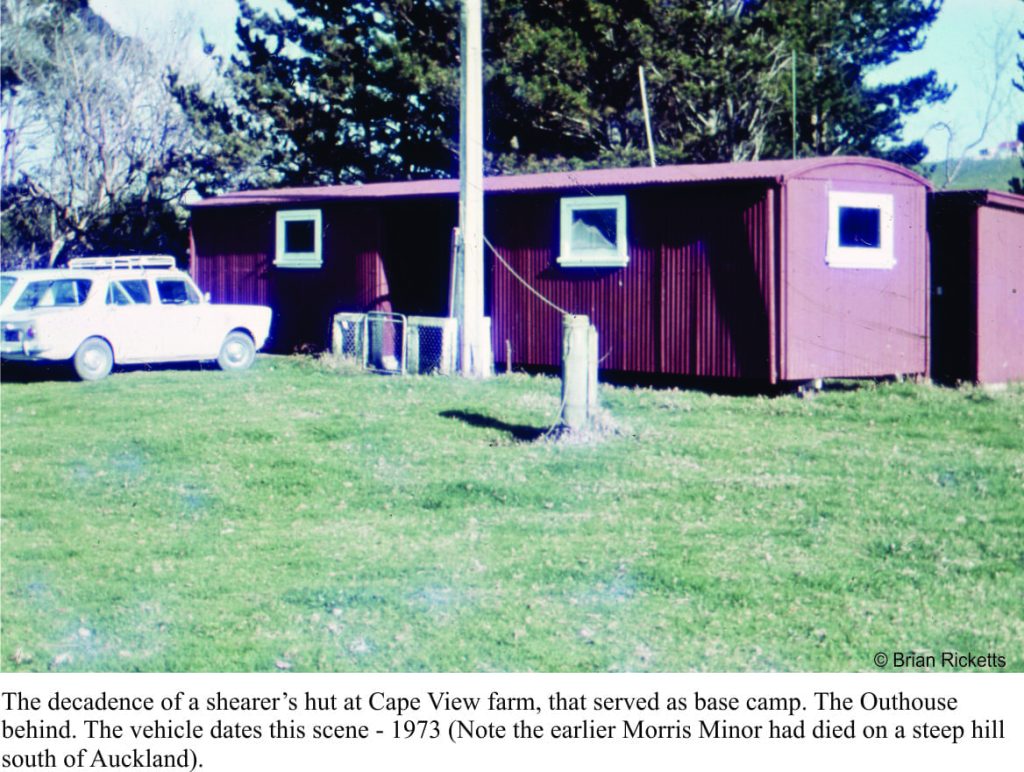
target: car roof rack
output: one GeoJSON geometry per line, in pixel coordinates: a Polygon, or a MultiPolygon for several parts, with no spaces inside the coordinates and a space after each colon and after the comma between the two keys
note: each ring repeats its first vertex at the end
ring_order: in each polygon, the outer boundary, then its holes
{"type": "Polygon", "coordinates": [[[115,269],[124,268],[133,269],[156,268],[173,268],[177,266],[174,257],[167,255],[130,255],[126,256],[88,257],[75,258],[68,260],[68,267],[76,269],[115,269]]]}

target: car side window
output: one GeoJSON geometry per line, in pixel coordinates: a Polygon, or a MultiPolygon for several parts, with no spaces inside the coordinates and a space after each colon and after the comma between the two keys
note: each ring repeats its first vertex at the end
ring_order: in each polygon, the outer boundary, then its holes
{"type": "Polygon", "coordinates": [[[134,304],[150,304],[150,293],[148,283],[144,280],[135,279],[137,280],[123,280],[117,283],[131,299],[134,304]]]}
{"type": "Polygon", "coordinates": [[[186,304],[196,304],[200,302],[200,298],[193,288],[186,281],[165,279],[156,281],[157,291],[161,304],[171,304],[175,305],[186,304]]]}
{"type": "Polygon", "coordinates": [[[30,283],[15,304],[14,309],[21,310],[42,307],[77,306],[83,304],[88,296],[92,281],[82,279],[60,279],[39,281],[30,283]]]}
{"type": "Polygon", "coordinates": [[[149,288],[145,280],[126,280],[112,283],[108,287],[106,305],[124,305],[149,304],[150,300],[149,288]]]}
{"type": "Polygon", "coordinates": [[[109,284],[106,299],[106,305],[132,305],[131,299],[123,289],[116,283],[109,284]]]}

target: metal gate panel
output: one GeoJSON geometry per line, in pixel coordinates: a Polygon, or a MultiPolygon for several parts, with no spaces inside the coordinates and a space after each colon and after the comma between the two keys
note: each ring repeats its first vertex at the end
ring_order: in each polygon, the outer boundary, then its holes
{"type": "Polygon", "coordinates": [[[407,321],[408,325],[406,348],[406,371],[410,373],[427,373],[450,374],[455,371],[457,348],[457,319],[449,317],[410,316],[407,321]]]}
{"type": "Polygon", "coordinates": [[[368,312],[365,317],[364,358],[364,366],[368,369],[383,373],[394,374],[405,374],[407,317],[402,314],[387,312],[368,312]]]}

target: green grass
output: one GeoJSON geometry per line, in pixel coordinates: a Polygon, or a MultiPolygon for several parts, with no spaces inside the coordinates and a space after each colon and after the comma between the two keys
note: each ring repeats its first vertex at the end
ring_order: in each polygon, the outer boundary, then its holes
{"type": "Polygon", "coordinates": [[[438,377],[389,378],[335,369],[310,359],[262,357],[248,374],[176,370],[116,374],[103,382],[2,383],[2,665],[3,670],[298,671],[872,670],[875,651],[999,653],[1010,670],[1024,670],[1024,388],[998,394],[897,383],[827,391],[814,399],[719,396],[690,391],[604,388],[602,399],[617,428],[584,441],[521,440],[549,427],[559,408],[559,380],[518,375],[478,383],[438,377]]]}
{"type": "MultiPolygon", "coordinates": [[[[1000,191],[1010,191],[1010,179],[1024,177],[1024,169],[1019,158],[1010,157],[997,159],[966,159],[951,184],[944,187],[948,190],[990,189],[1000,191]]],[[[943,186],[946,181],[946,171],[944,162],[922,164],[921,171],[937,187],[943,186]]],[[[957,165],[955,160],[950,163],[951,170],[957,165]]]]}

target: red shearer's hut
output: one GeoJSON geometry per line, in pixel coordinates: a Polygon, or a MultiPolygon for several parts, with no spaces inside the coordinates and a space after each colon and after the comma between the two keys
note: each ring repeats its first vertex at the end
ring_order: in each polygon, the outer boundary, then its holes
{"type": "MultiPolygon", "coordinates": [[[[897,165],[870,158],[832,157],[779,161],[579,171],[494,177],[485,179],[485,234],[502,258],[539,293],[567,312],[588,315],[599,330],[601,369],[635,374],[740,379],[771,383],[928,372],[929,278],[926,208],[929,186],[925,179],[897,165]]],[[[325,347],[332,317],[338,311],[392,310],[408,314],[447,316],[452,230],[457,222],[457,180],[419,181],[236,192],[193,205],[191,271],[215,301],[269,304],[275,311],[272,348],[287,352],[302,344],[325,347]]],[[[514,365],[543,368],[560,364],[562,318],[488,253],[486,260],[486,313],[491,317],[492,347],[501,366],[509,349],[514,365]]]]}

